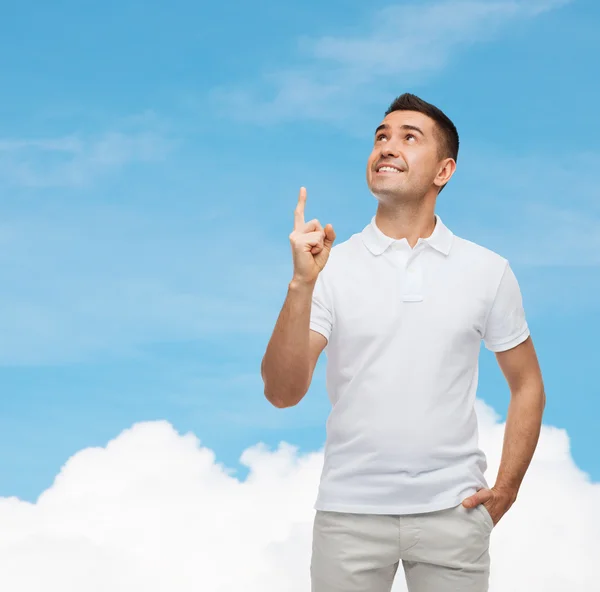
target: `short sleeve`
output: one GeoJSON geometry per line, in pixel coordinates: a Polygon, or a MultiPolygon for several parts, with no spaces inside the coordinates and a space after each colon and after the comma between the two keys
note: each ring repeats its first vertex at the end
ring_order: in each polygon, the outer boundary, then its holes
{"type": "Polygon", "coordinates": [[[492,352],[499,352],[508,350],[515,347],[527,339],[530,334],[529,328],[525,316],[520,288],[516,277],[509,264],[507,263],[488,317],[483,338],[485,347],[492,352]]]}
{"type": "Polygon", "coordinates": [[[330,293],[327,289],[325,277],[323,270],[317,278],[313,293],[310,318],[310,329],[319,333],[329,340],[332,329],[333,322],[332,305],[330,293]]]}

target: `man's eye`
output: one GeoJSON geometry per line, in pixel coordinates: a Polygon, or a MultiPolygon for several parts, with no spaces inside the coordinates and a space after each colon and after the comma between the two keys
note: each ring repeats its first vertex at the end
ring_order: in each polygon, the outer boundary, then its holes
{"type": "Polygon", "coordinates": [[[379,134],[376,138],[377,141],[380,141],[386,138],[385,134],[379,134]]]}
{"type": "Polygon", "coordinates": [[[412,134],[407,134],[406,137],[406,139],[416,139],[416,136],[412,134]]]}

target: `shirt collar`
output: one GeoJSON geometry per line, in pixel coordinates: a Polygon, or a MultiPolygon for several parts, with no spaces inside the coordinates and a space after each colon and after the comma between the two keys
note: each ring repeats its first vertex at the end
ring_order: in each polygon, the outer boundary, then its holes
{"type": "MultiPolygon", "coordinates": [[[[391,244],[395,243],[399,239],[394,239],[386,235],[377,227],[374,216],[369,225],[367,225],[361,234],[365,246],[375,255],[381,255],[391,244]]],[[[436,214],[436,224],[430,237],[420,239],[432,247],[445,255],[449,254],[453,238],[453,234],[443,223],[440,217],[436,214]]]]}

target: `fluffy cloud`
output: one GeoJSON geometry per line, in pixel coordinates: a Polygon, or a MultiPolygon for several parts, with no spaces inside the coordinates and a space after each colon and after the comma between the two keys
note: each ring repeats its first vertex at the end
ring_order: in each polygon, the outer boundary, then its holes
{"type": "MultiPolygon", "coordinates": [[[[67,462],[51,487],[33,505],[14,498],[0,498],[0,589],[15,592],[81,592],[119,591],[225,592],[243,590],[250,592],[304,592],[309,589],[309,568],[314,498],[322,464],[322,453],[299,455],[296,448],[284,443],[274,452],[259,444],[243,452],[241,462],[249,468],[249,476],[243,482],[216,461],[213,452],[201,446],[194,434],[179,435],[167,422],[136,423],[103,448],[82,449],[67,462]]],[[[600,548],[600,485],[592,483],[572,462],[566,432],[545,426],[536,455],[517,503],[493,533],[492,592],[545,592],[599,589],[600,579],[593,565],[600,548]]],[[[497,470],[504,427],[489,408],[480,404],[481,443],[489,456],[491,477],[497,470]]],[[[400,570],[393,592],[406,590],[400,570]]]]}

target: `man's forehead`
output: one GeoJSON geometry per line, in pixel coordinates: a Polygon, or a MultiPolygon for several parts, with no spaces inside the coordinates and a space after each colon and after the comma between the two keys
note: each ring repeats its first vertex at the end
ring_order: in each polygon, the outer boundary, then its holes
{"type": "Polygon", "coordinates": [[[430,117],[422,113],[414,111],[397,110],[390,113],[383,119],[382,124],[387,124],[393,127],[405,125],[415,125],[424,130],[422,131],[432,130],[435,123],[430,117]]]}

